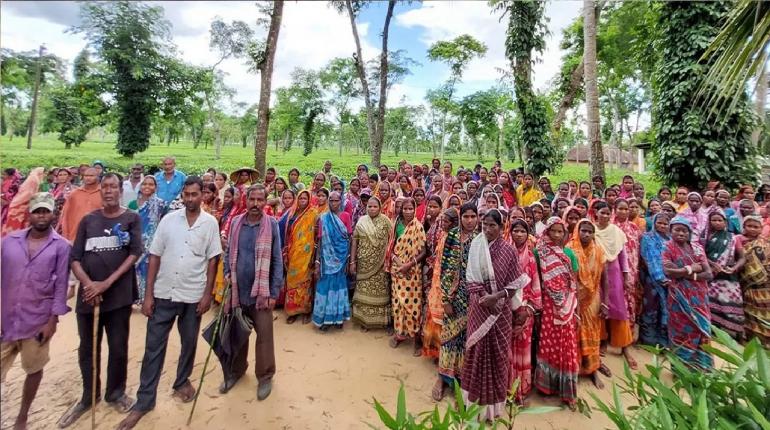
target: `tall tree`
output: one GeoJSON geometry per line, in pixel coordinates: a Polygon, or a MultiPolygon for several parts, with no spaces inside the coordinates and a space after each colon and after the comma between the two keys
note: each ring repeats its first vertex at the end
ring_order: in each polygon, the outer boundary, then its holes
{"type": "Polygon", "coordinates": [[[351,99],[359,96],[361,92],[355,81],[358,79],[355,64],[353,60],[349,58],[334,58],[320,71],[320,80],[321,84],[329,93],[328,103],[334,108],[336,114],[338,125],[338,146],[339,156],[342,156],[343,146],[343,141],[342,134],[344,125],[348,122],[350,116],[349,105],[351,99]]]}
{"type": "Polygon", "coordinates": [[[584,57],[583,55],[585,88],[586,108],[587,136],[589,148],[589,163],[591,177],[600,176],[605,179],[604,158],[600,129],[599,95],[597,81],[597,20],[596,5],[594,0],[584,0],[583,8],[584,34],[584,57]]]}
{"type": "Polygon", "coordinates": [[[269,107],[271,94],[273,69],[284,5],[284,0],[277,0],[272,3],[272,8],[269,12],[269,25],[266,43],[263,48],[258,44],[251,44],[248,51],[255,68],[260,72],[260,97],[257,112],[257,129],[254,152],[254,166],[257,171],[264,173],[266,168],[267,141],[269,125],[269,107]]]}
{"type": "Polygon", "coordinates": [[[35,81],[32,100],[29,124],[27,136],[27,149],[31,149],[32,145],[32,135],[34,131],[37,109],[39,92],[41,79],[43,55],[45,48],[42,44],[39,48],[39,52],[37,60],[35,81]]]}
{"type": "Polygon", "coordinates": [[[549,125],[548,112],[545,100],[534,92],[531,76],[534,53],[542,53],[545,47],[546,24],[547,19],[544,15],[544,3],[533,0],[525,1],[501,1],[494,4],[495,9],[508,16],[505,45],[506,55],[512,66],[517,109],[520,127],[520,135],[524,152],[525,169],[536,175],[551,172],[558,168],[562,160],[563,154],[548,138],[549,125]]]}
{"type": "Polygon", "coordinates": [[[217,72],[217,67],[224,61],[232,57],[241,57],[245,54],[248,47],[252,40],[254,32],[244,21],[233,21],[230,25],[217,17],[211,24],[209,33],[210,35],[210,49],[215,49],[219,55],[217,61],[210,67],[208,71],[210,75],[208,81],[211,85],[205,91],[205,99],[208,109],[209,120],[214,127],[215,155],[215,159],[219,159],[221,154],[221,133],[220,126],[216,118],[214,106],[214,99],[218,97],[217,72]]]}
{"type": "Polygon", "coordinates": [[[710,180],[719,180],[730,188],[745,183],[753,183],[756,179],[756,146],[749,144],[752,124],[750,110],[745,93],[724,95],[722,114],[718,117],[709,115],[711,108],[697,103],[697,90],[715,60],[702,63],[702,57],[710,41],[717,35],[730,7],[730,3],[716,2],[664,2],[659,19],[661,35],[655,46],[656,50],[662,53],[654,75],[653,119],[657,135],[653,142],[657,173],[665,183],[683,185],[699,190],[710,180]]]}
{"type": "MultiPolygon", "coordinates": [[[[450,102],[453,96],[456,84],[460,82],[464,71],[472,59],[483,57],[487,51],[487,46],[471,36],[467,34],[463,34],[452,40],[446,41],[439,41],[430,46],[428,50],[428,58],[432,61],[439,61],[447,64],[450,68],[450,76],[448,80],[445,84],[447,98],[450,102]]],[[[442,122],[442,134],[440,151],[440,155],[443,160],[447,134],[444,131],[448,111],[444,111],[442,122]]]]}
{"type": "Polygon", "coordinates": [[[359,12],[369,3],[362,0],[331,1],[330,3],[339,13],[347,13],[349,18],[356,47],[356,52],[353,57],[364,94],[364,99],[367,116],[367,126],[369,135],[371,154],[371,163],[379,166],[384,139],[384,131],[389,73],[389,53],[388,49],[389,27],[397,0],[388,0],[382,34],[382,45],[380,54],[379,75],[379,95],[376,112],[370,90],[370,86],[366,71],[366,62],[363,56],[356,22],[359,12]]]}
{"type": "Polygon", "coordinates": [[[71,29],[77,33],[83,33],[96,52],[108,65],[118,114],[118,135],[116,149],[122,155],[131,158],[135,153],[142,152],[148,148],[151,134],[151,118],[157,107],[156,98],[162,87],[162,63],[169,46],[170,23],[165,19],[162,8],[128,1],[118,2],[89,2],[81,5],[81,24],[71,29]]]}

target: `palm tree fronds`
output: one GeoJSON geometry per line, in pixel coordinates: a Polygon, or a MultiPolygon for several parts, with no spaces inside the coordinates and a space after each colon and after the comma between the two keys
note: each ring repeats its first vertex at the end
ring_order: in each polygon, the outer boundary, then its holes
{"type": "Polygon", "coordinates": [[[725,23],[719,33],[710,44],[700,60],[705,64],[711,64],[696,94],[697,103],[701,106],[710,108],[710,114],[716,114],[733,112],[748,81],[760,73],[768,59],[767,47],[770,42],[770,5],[763,1],[747,0],[739,0],[728,15],[725,23]]]}

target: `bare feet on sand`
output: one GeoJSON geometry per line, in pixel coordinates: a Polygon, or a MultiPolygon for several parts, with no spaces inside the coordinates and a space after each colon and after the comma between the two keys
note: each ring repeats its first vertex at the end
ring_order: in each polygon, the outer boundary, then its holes
{"type": "Polygon", "coordinates": [[[178,399],[185,403],[189,403],[194,399],[196,391],[192,384],[188,381],[187,383],[178,389],[174,390],[173,396],[178,399]]]}
{"type": "Polygon", "coordinates": [[[597,372],[592,373],[592,381],[596,388],[599,389],[603,389],[604,385],[599,376],[598,370],[597,372]]]}
{"type": "Polygon", "coordinates": [[[116,428],[116,430],[126,430],[133,429],[141,418],[148,412],[146,411],[141,411],[133,409],[124,420],[121,421],[116,428]]]}
{"type": "Polygon", "coordinates": [[[401,341],[399,340],[394,336],[390,339],[389,343],[390,347],[395,349],[396,347],[397,349],[401,341]]]}
{"type": "Polygon", "coordinates": [[[603,375],[609,378],[612,377],[612,374],[609,368],[603,363],[602,363],[599,368],[598,371],[599,372],[603,375]]]}
{"type": "Polygon", "coordinates": [[[439,377],[433,387],[432,392],[431,394],[434,401],[439,402],[443,399],[444,395],[444,385],[443,380],[439,377]]]}
{"type": "Polygon", "coordinates": [[[636,370],[638,366],[636,361],[631,354],[629,346],[625,348],[623,348],[623,354],[628,364],[630,369],[635,370],[636,370]]]}

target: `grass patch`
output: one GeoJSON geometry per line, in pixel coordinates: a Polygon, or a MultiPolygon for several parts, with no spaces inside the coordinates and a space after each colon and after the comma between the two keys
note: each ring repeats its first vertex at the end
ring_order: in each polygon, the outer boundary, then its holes
{"type": "MultiPolygon", "coordinates": [[[[3,167],[15,167],[25,172],[34,167],[42,166],[49,167],[76,165],[100,160],[106,163],[110,170],[126,172],[133,163],[140,162],[147,166],[158,166],[163,157],[169,155],[176,157],[179,169],[186,173],[200,173],[213,166],[216,170],[232,171],[240,167],[253,165],[253,151],[251,147],[244,148],[239,145],[227,145],[222,147],[220,160],[215,160],[213,147],[205,148],[201,146],[196,149],[191,142],[181,141],[177,144],[151,144],[148,150],[130,159],[121,156],[114,150],[115,140],[86,140],[80,147],[68,149],[53,135],[35,136],[31,150],[26,150],[26,139],[17,137],[10,141],[4,135],[0,149],[0,157],[3,167]]],[[[369,153],[356,154],[353,150],[344,150],[341,157],[337,149],[320,149],[305,158],[300,149],[294,149],[285,153],[272,147],[268,147],[267,165],[276,167],[280,175],[285,175],[291,167],[296,167],[308,178],[323,165],[325,159],[333,162],[333,171],[346,177],[354,175],[358,164],[370,162],[369,153]]],[[[630,173],[643,184],[648,192],[656,192],[660,184],[652,175],[635,173],[624,169],[607,168],[608,183],[619,183],[623,175],[630,173]]],[[[553,184],[570,179],[589,180],[588,164],[569,163],[564,165],[556,175],[550,175],[553,184]]],[[[433,153],[400,153],[397,157],[392,151],[385,151],[382,156],[382,163],[394,166],[403,158],[413,163],[430,164],[433,153]]],[[[461,165],[467,168],[474,166],[479,161],[475,156],[467,154],[452,154],[447,157],[453,162],[455,169],[461,165]]],[[[504,167],[508,168],[519,166],[518,162],[505,162],[504,167]]],[[[480,162],[490,166],[494,160],[490,157],[480,162]]]]}

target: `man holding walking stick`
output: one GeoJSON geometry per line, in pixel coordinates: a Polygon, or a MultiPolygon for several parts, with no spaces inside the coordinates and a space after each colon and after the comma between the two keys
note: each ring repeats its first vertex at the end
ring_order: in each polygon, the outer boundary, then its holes
{"type": "Polygon", "coordinates": [[[150,256],[145,299],[141,310],[148,318],[145,352],[142,365],[136,403],[129,414],[116,428],[122,430],[133,428],[144,415],[155,407],[158,386],[163,367],[169,334],[176,320],[181,339],[181,349],[175,381],[173,385],[174,396],[186,403],[194,400],[195,390],[189,380],[193,368],[201,317],[210,307],[218,260],[218,256],[222,253],[218,222],[213,216],[201,210],[203,183],[199,177],[192,176],[185,179],[182,191],[182,197],[185,208],[167,214],[159,223],[149,250],[150,256]]]}
{"type": "Polygon", "coordinates": [[[131,307],[137,296],[137,286],[134,265],[143,250],[141,220],[138,214],[120,206],[122,179],[114,173],[106,173],[101,180],[102,207],[86,215],[79,224],[71,253],[71,268],[80,283],[76,304],[77,322],[80,341],[78,356],[83,383],[83,394],[81,399],[69,408],[58,422],[60,429],[71,425],[92,406],[92,373],[96,369],[95,394],[97,403],[101,398],[99,370],[102,333],[106,331],[109,350],[105,400],[119,412],[126,413],[134,401],[125,394],[128,358],[128,344],[131,307]],[[97,334],[94,342],[94,321],[98,321],[97,334]],[[100,313],[94,315],[95,304],[100,313]],[[92,359],[96,347],[96,362],[92,359]]]}
{"type": "MultiPolygon", "coordinates": [[[[255,371],[258,382],[257,399],[262,401],[271,394],[273,376],[276,370],[273,339],[273,317],[272,312],[282,284],[283,270],[281,243],[277,221],[269,216],[264,216],[263,209],[266,204],[267,194],[265,187],[259,183],[248,188],[246,196],[247,212],[233,219],[224,263],[225,275],[231,282],[230,301],[224,304],[226,310],[240,308],[244,317],[250,320],[257,334],[255,345],[255,371]]],[[[220,387],[220,393],[227,393],[243,375],[248,367],[248,341],[246,341],[234,360],[233,368],[220,387]]]]}

